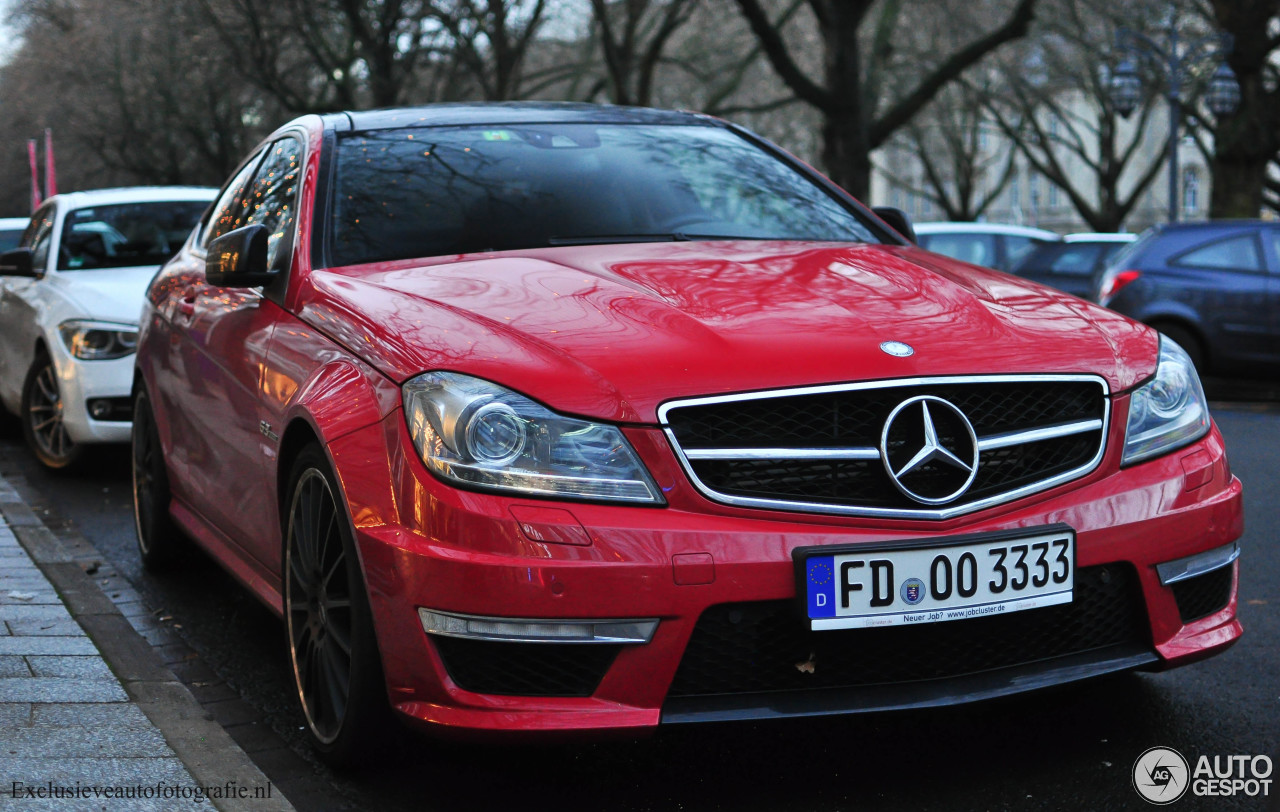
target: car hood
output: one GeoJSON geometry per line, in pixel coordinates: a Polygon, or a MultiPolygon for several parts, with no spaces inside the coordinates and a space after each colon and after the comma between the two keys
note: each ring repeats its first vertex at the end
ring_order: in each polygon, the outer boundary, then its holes
{"type": "Polygon", "coordinates": [[[85,319],[137,324],[139,320],[146,288],[156,273],[159,266],[152,265],[141,267],[67,271],[58,272],[53,282],[85,319]]]}
{"type": "Polygon", "coordinates": [[[296,312],[398,382],[430,369],[457,370],[499,382],[565,412],[624,422],[655,422],[658,405],[669,399],[816,384],[923,376],[1007,373],[1092,373],[1104,377],[1113,391],[1130,388],[1154,372],[1158,344],[1154,332],[1111,312],[1041,286],[908,247],[821,243],[732,241],[640,244],[543,249],[314,271],[295,294],[296,312]],[[893,357],[879,348],[886,341],[905,342],[915,350],[909,357],[893,357]]]}

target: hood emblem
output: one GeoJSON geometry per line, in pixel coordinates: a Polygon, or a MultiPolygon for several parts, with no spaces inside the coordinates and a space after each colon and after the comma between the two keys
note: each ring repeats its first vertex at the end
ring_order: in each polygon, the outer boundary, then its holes
{"type": "Polygon", "coordinates": [[[907,357],[914,354],[914,348],[905,343],[897,341],[886,341],[879,345],[880,349],[887,354],[896,357],[907,357]]]}
{"type": "Polygon", "coordinates": [[[961,410],[948,401],[935,396],[921,395],[904,400],[890,414],[884,425],[880,447],[881,457],[890,479],[901,493],[922,504],[939,505],[953,501],[967,491],[977,475],[979,459],[978,443],[973,426],[961,410]]]}

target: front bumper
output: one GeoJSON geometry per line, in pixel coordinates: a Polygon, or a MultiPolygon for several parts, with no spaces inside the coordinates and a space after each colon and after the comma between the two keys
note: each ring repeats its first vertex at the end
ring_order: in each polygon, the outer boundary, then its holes
{"type": "MultiPolygon", "coordinates": [[[[1236,617],[1236,563],[1228,562],[1225,601],[1206,615],[1186,618],[1173,585],[1163,585],[1157,567],[1232,544],[1242,533],[1241,484],[1231,475],[1217,428],[1195,445],[1127,469],[1117,468],[1123,419],[1113,424],[1106,460],[1087,477],[1016,503],[947,521],[855,520],[745,509],[713,504],[691,489],[657,429],[629,429],[627,433],[669,502],[661,508],[542,501],[458,490],[433,479],[414,455],[398,411],[378,425],[344,437],[329,446],[352,510],[392,706],[413,721],[474,732],[642,730],[666,722],[864,711],[946,704],[1008,694],[1123,669],[1172,667],[1209,656],[1231,645],[1242,633],[1236,617]],[[1110,582],[1113,573],[1129,579],[1135,627],[1125,640],[1024,661],[1006,656],[998,667],[941,678],[804,689],[670,695],[700,620],[712,607],[721,613],[792,605],[796,584],[791,554],[794,547],[881,542],[1034,527],[1062,522],[1077,532],[1077,571],[1110,582]],[[649,643],[612,645],[457,640],[425,633],[419,611],[500,619],[658,619],[649,643]],[[391,488],[379,487],[381,470],[391,471],[391,488]],[[386,449],[386,457],[369,458],[372,447],[386,449]]],[[[780,657],[770,661],[737,660],[748,668],[795,670],[796,663],[780,657]]],[[[929,658],[931,643],[899,653],[901,657],[929,658]]],[[[767,686],[790,685],[790,674],[763,682],[767,686]]],[[[966,620],[932,625],[959,632],[966,620]]],[[[845,650],[858,650],[858,638],[850,638],[845,650]]]]}
{"type": "Polygon", "coordinates": [[[63,406],[63,422],[72,440],[77,443],[124,443],[130,440],[131,424],[130,420],[97,420],[90,415],[87,404],[91,399],[130,399],[136,357],[134,355],[108,360],[83,361],[72,356],[59,339],[48,341],[59,380],[60,395],[63,406]]]}

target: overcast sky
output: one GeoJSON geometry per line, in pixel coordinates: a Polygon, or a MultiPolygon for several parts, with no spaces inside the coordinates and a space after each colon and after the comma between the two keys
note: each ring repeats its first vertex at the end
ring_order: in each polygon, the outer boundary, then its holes
{"type": "Polygon", "coordinates": [[[0,62],[7,61],[10,54],[16,45],[14,34],[12,29],[5,24],[11,4],[11,0],[0,0],[0,62]]]}

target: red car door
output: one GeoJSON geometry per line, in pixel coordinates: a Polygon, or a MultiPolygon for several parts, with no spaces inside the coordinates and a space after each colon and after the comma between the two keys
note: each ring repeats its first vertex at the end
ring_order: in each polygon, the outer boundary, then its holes
{"type": "MultiPolygon", "coordinates": [[[[175,342],[175,372],[183,377],[182,401],[172,405],[185,426],[174,442],[173,465],[185,467],[183,497],[205,522],[237,544],[268,572],[279,573],[279,533],[272,478],[277,439],[262,413],[263,377],[272,334],[286,311],[256,288],[232,288],[208,284],[202,271],[188,277],[172,322],[180,340],[175,342]]],[[[294,137],[273,142],[237,200],[228,200],[226,209],[215,212],[208,239],[244,225],[263,224],[270,230],[269,263],[279,269],[287,260],[292,241],[280,238],[293,232],[303,147],[294,137]]]]}

